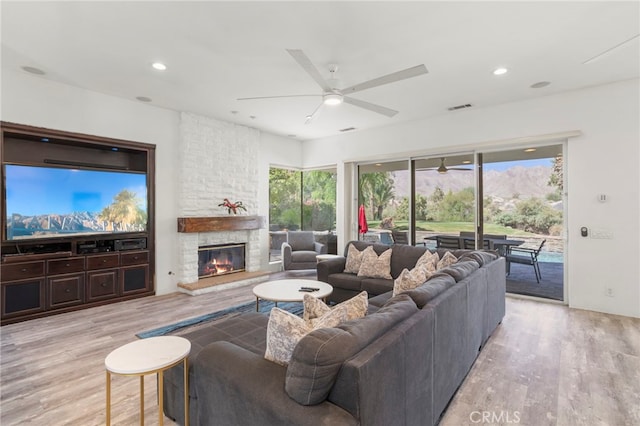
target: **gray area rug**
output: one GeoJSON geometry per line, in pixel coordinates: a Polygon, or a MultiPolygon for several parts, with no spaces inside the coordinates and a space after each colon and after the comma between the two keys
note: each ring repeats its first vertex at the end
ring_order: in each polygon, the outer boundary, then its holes
{"type": "MultiPolygon", "coordinates": [[[[218,311],[185,320],[150,330],[145,331],[135,334],[139,339],[165,335],[170,335],[181,334],[194,328],[199,326],[211,324],[213,322],[231,317],[246,312],[255,312],[256,306],[255,300],[247,303],[235,306],[218,311]]],[[[302,315],[303,309],[303,304],[299,302],[278,302],[278,307],[296,315],[302,315]]],[[[259,305],[261,313],[268,314],[275,305],[274,302],[261,300],[259,305]]]]}
{"type": "Polygon", "coordinates": [[[514,264],[511,265],[511,273],[507,275],[506,290],[508,293],[512,293],[545,298],[562,301],[564,297],[563,284],[563,263],[545,262],[539,262],[542,277],[541,282],[537,284],[534,272],[533,267],[528,265],[514,264]]]}

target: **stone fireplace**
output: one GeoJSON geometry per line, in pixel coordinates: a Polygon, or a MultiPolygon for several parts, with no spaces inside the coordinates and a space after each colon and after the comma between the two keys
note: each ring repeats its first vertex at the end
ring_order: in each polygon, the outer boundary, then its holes
{"type": "Polygon", "coordinates": [[[206,246],[198,248],[198,278],[203,278],[216,276],[241,272],[245,270],[245,244],[240,244],[220,245],[206,246]]]}

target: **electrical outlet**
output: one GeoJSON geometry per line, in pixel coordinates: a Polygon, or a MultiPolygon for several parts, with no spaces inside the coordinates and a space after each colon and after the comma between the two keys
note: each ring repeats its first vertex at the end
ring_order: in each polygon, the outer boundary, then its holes
{"type": "Polygon", "coordinates": [[[609,297],[614,297],[614,292],[613,288],[606,288],[606,296],[609,297]]]}

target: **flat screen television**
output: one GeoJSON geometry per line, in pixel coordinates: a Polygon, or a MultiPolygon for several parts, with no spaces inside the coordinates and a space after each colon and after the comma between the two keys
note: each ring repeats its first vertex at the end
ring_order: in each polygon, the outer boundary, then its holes
{"type": "Polygon", "coordinates": [[[5,164],[4,169],[4,214],[6,219],[4,237],[5,241],[12,241],[75,236],[82,235],[101,235],[142,232],[147,230],[148,205],[147,200],[147,181],[145,173],[125,171],[101,170],[5,164]]]}

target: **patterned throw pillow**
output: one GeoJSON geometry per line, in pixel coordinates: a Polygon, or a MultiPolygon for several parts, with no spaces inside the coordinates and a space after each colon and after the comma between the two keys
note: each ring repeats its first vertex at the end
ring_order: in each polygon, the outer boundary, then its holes
{"type": "Polygon", "coordinates": [[[360,277],[391,279],[390,268],[392,249],[385,250],[380,256],[378,256],[371,245],[363,251],[362,262],[360,269],[357,275],[360,277]]]}
{"type": "Polygon", "coordinates": [[[421,267],[425,267],[428,272],[435,272],[437,269],[437,265],[440,259],[438,253],[427,250],[418,260],[415,266],[416,268],[421,267]]]}
{"type": "Polygon", "coordinates": [[[438,270],[444,268],[453,264],[457,262],[458,261],[457,257],[450,252],[446,252],[443,256],[441,260],[437,262],[437,268],[438,270]]]}
{"type": "Polygon", "coordinates": [[[267,333],[265,359],[269,360],[284,366],[288,365],[290,359],[293,351],[298,342],[307,334],[312,331],[312,327],[300,317],[276,307],[271,310],[267,328],[267,333]]]}
{"type": "Polygon", "coordinates": [[[352,245],[350,245],[347,253],[347,257],[344,272],[349,273],[358,274],[362,262],[362,258],[364,251],[360,251],[352,245]]]}
{"type": "Polygon", "coordinates": [[[402,293],[417,288],[430,278],[433,273],[427,269],[428,264],[424,263],[423,265],[417,266],[410,271],[406,267],[394,282],[392,297],[402,293]]]}
{"type": "Polygon", "coordinates": [[[366,315],[368,307],[368,295],[365,290],[352,298],[332,307],[327,306],[323,301],[307,293],[303,297],[304,310],[303,319],[315,329],[319,328],[334,327],[333,323],[337,320],[341,322],[363,317],[366,315]]]}

